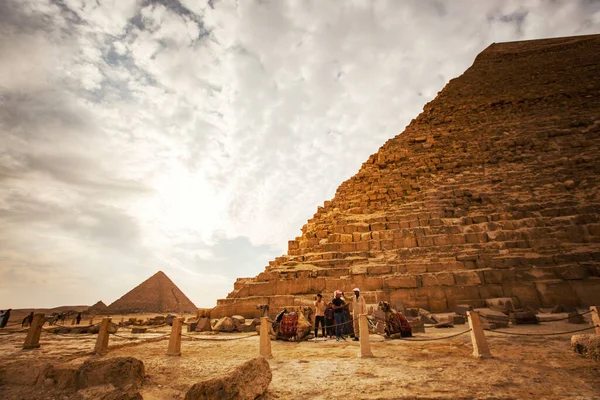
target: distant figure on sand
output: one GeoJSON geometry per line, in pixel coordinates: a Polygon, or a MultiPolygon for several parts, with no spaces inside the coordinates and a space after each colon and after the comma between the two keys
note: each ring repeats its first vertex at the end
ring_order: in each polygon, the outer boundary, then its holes
{"type": "Polygon", "coordinates": [[[81,321],[82,317],[81,312],[79,312],[76,317],[76,325],[79,325],[81,321]]]}
{"type": "Polygon", "coordinates": [[[25,317],[22,321],[22,327],[30,326],[32,323],[34,314],[33,312],[29,312],[31,313],[25,317]]]}
{"type": "Polygon", "coordinates": [[[2,328],[6,327],[7,324],[10,317],[10,313],[12,309],[7,309],[2,315],[0,321],[0,328],[2,328]]]}

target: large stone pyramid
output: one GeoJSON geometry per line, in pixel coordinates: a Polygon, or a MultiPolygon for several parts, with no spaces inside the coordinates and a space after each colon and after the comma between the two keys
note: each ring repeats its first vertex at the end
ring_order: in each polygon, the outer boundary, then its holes
{"type": "Polygon", "coordinates": [[[112,313],[122,313],[120,314],[143,312],[153,312],[160,313],[175,312],[179,313],[186,312],[195,312],[197,308],[186,296],[167,276],[164,272],[160,271],[108,306],[107,312],[112,313]]]}
{"type": "Polygon", "coordinates": [[[309,302],[319,291],[329,296],[336,288],[348,291],[358,285],[372,304],[382,299],[439,312],[464,303],[482,307],[487,298],[512,297],[517,306],[548,307],[558,304],[584,306],[600,302],[600,35],[584,36],[489,45],[462,76],[452,80],[402,133],[387,142],[363,164],[358,173],[339,187],[334,198],[324,204],[302,229],[302,235],[289,242],[288,254],[275,260],[255,278],[238,279],[228,298],[219,300],[211,316],[239,314],[254,315],[256,304],[269,303],[272,309],[309,302]]]}

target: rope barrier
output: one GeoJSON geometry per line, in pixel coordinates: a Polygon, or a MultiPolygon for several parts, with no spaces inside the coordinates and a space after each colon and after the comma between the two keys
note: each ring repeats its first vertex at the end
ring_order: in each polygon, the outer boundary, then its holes
{"type": "Polygon", "coordinates": [[[163,338],[171,335],[170,334],[170,333],[153,337],[148,338],[130,337],[119,335],[115,333],[111,334],[115,337],[121,338],[129,340],[136,340],[141,341],[153,339],[163,338]]]}
{"type": "Polygon", "coordinates": [[[4,336],[9,335],[20,333],[26,332],[30,329],[27,328],[16,331],[9,331],[1,333],[0,332],[0,336],[4,336]]]}
{"type": "Polygon", "coordinates": [[[581,329],[566,332],[546,333],[527,333],[507,332],[488,329],[484,330],[489,331],[496,333],[508,335],[525,336],[550,336],[567,334],[580,332],[596,328],[594,326],[581,329]]]}
{"type": "MultiPolygon", "coordinates": [[[[408,341],[421,342],[425,342],[443,340],[452,338],[457,337],[463,335],[472,331],[472,329],[468,329],[468,330],[452,335],[444,337],[438,338],[421,339],[417,338],[405,338],[401,337],[396,339],[398,339],[408,341]]],[[[381,336],[387,337],[386,335],[378,333],[375,333],[381,336]]]]}
{"type": "Polygon", "coordinates": [[[182,336],[190,339],[191,340],[195,340],[216,341],[228,341],[245,339],[251,337],[259,336],[259,334],[255,334],[249,335],[243,337],[239,337],[222,339],[204,337],[200,337],[182,333],[182,336]]]}
{"type": "MultiPolygon", "coordinates": [[[[538,318],[536,318],[539,323],[552,322],[560,321],[565,320],[579,316],[582,316],[593,312],[590,310],[582,313],[573,314],[563,318],[554,319],[546,320],[541,320],[538,318]]],[[[503,317],[499,316],[489,315],[491,316],[481,315],[480,313],[480,318],[492,321],[497,321],[506,322],[510,320],[510,317],[508,316],[503,317]]]]}

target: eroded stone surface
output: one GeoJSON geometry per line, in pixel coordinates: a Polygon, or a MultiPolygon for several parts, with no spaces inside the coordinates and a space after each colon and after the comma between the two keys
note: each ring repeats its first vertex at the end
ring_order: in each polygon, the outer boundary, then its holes
{"type": "Polygon", "coordinates": [[[231,369],[221,376],[203,381],[195,384],[190,388],[185,397],[186,400],[215,399],[233,399],[252,400],[263,394],[267,390],[272,378],[271,370],[268,362],[262,356],[248,361],[237,367],[231,369]]]}

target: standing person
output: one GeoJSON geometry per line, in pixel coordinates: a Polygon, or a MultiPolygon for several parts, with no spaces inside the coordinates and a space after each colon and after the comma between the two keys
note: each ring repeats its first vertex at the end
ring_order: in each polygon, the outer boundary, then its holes
{"type": "Polygon", "coordinates": [[[343,337],[343,332],[344,326],[347,321],[344,313],[345,303],[341,297],[343,292],[337,290],[335,293],[335,297],[332,302],[334,311],[334,316],[336,327],[335,331],[336,337],[336,341],[340,342],[340,339],[346,340],[344,336],[343,337]]]}
{"type": "Polygon", "coordinates": [[[22,323],[22,327],[27,326],[31,326],[33,319],[34,312],[30,312],[30,314],[23,319],[22,323]]]}
{"type": "Polygon", "coordinates": [[[334,327],[335,324],[334,319],[334,314],[333,305],[331,301],[327,304],[324,315],[325,317],[325,323],[327,336],[331,338],[333,337],[335,332],[334,327]]]}
{"type": "Polygon", "coordinates": [[[81,321],[82,317],[81,312],[79,312],[76,317],[76,325],[79,325],[81,321]]]}
{"type": "Polygon", "coordinates": [[[360,333],[359,328],[359,320],[360,314],[365,314],[367,310],[366,309],[366,302],[363,296],[360,295],[360,290],[358,287],[353,289],[355,297],[353,299],[353,313],[352,318],[353,316],[354,337],[353,341],[358,341],[360,333]]]}
{"type": "Polygon", "coordinates": [[[315,304],[314,302],[315,310],[315,325],[314,329],[315,329],[314,341],[317,342],[319,322],[321,325],[322,331],[322,335],[324,339],[326,338],[325,325],[325,311],[326,307],[325,303],[322,299],[322,295],[317,293],[315,304]]]}
{"type": "Polygon", "coordinates": [[[2,328],[6,327],[7,324],[10,317],[10,313],[12,309],[7,309],[2,316],[2,318],[0,321],[0,328],[2,328]]]}

